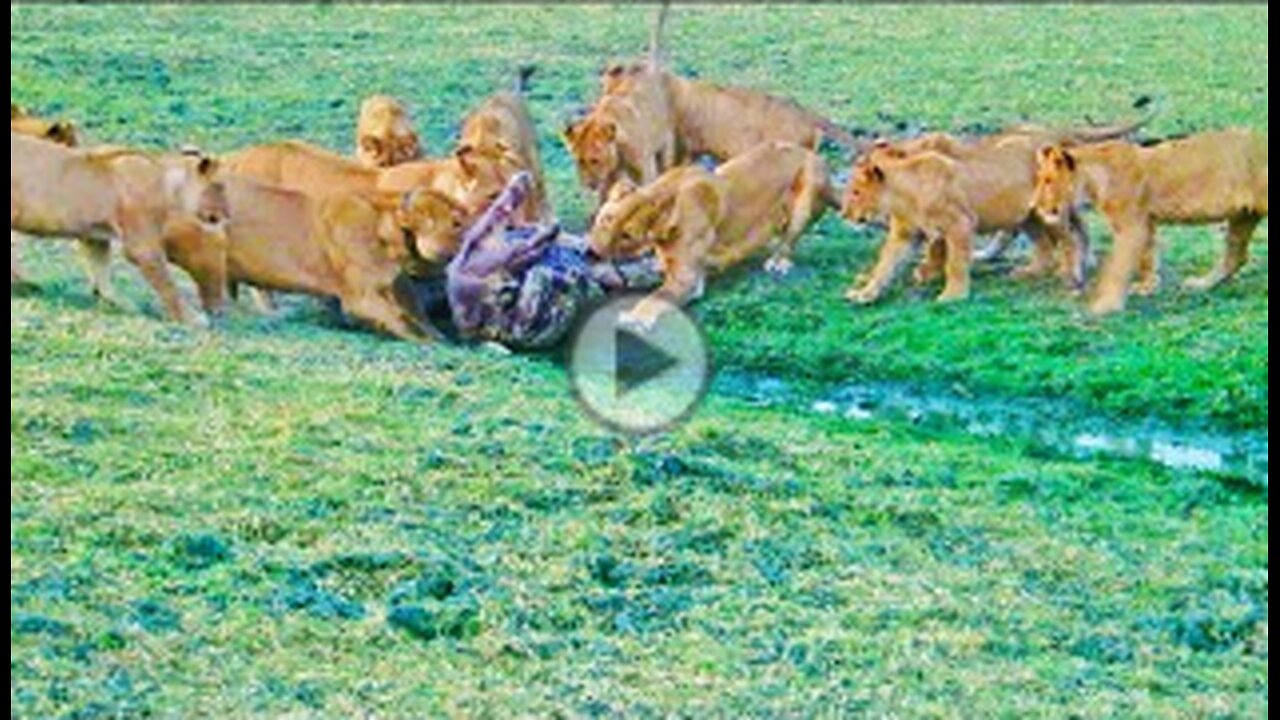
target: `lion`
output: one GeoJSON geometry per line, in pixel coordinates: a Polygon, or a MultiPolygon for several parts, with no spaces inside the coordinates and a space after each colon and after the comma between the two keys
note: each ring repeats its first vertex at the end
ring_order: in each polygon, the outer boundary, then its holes
{"type": "Polygon", "coordinates": [[[711,172],[697,165],[671,169],[652,184],[638,189],[625,180],[615,185],[590,234],[590,246],[601,258],[634,257],[655,250],[665,276],[662,288],[631,311],[625,321],[640,329],[652,328],[661,316],[661,298],[680,305],[702,297],[707,273],[723,271],[770,247],[772,252],[765,269],[780,276],[791,270],[793,249],[804,231],[828,208],[839,205],[824,162],[814,152],[795,144],[775,142],[762,145],[711,172]]]}
{"type": "Polygon", "coordinates": [[[395,194],[403,198],[431,198],[419,209],[435,214],[428,223],[435,231],[421,233],[418,242],[423,256],[442,263],[447,262],[458,245],[463,226],[479,211],[490,196],[501,190],[498,176],[484,173],[486,165],[471,162],[471,153],[461,153],[445,160],[416,161],[381,170],[366,167],[329,151],[296,140],[246,148],[223,158],[223,167],[229,173],[252,179],[262,184],[304,193],[317,198],[340,193],[395,194]]]}
{"type": "MultiPolygon", "coordinates": [[[[1065,136],[1066,132],[1043,133],[1011,132],[974,139],[962,139],[946,133],[932,133],[914,139],[892,142],[881,140],[875,143],[859,162],[898,161],[923,153],[937,153],[965,163],[976,170],[973,180],[991,184],[997,202],[1017,202],[1018,198],[1030,198],[1034,188],[1034,172],[1037,148],[1048,138],[1065,136]]],[[[1086,269],[1093,261],[1087,229],[1078,214],[1073,214],[1066,232],[1038,232],[1033,234],[1034,251],[1029,262],[1011,273],[1014,279],[1038,278],[1052,272],[1055,266],[1061,279],[1071,293],[1081,293],[1086,280],[1086,269]]],[[[931,243],[915,275],[916,283],[926,283],[943,272],[945,248],[931,243]]],[[[1023,227],[996,230],[995,238],[986,249],[974,253],[973,260],[993,260],[1004,252],[1023,227]]],[[[852,186],[845,200],[846,205],[852,201],[852,186]]]]}
{"type": "MultiPolygon", "coordinates": [[[[68,121],[43,119],[32,115],[25,109],[11,102],[11,131],[34,138],[43,140],[67,147],[79,147],[81,142],[78,130],[74,124],[68,121]]],[[[76,242],[79,257],[89,277],[94,296],[105,303],[120,304],[113,292],[109,274],[110,262],[110,243],[84,239],[76,242]]],[[[11,233],[11,286],[26,285],[27,281],[21,266],[21,238],[15,233],[11,233]]]]}
{"type": "Polygon", "coordinates": [[[564,140],[575,160],[581,183],[597,194],[598,204],[602,204],[614,183],[625,178],[640,186],[652,183],[663,172],[675,166],[677,159],[675,118],[662,76],[658,73],[644,72],[630,77],[625,87],[620,85],[607,92],[585,118],[569,126],[564,133],[564,140]]]}
{"type": "Polygon", "coordinates": [[[135,265],[160,298],[170,320],[204,326],[206,318],[187,307],[168,269],[169,258],[189,273],[216,274],[226,265],[218,259],[225,256],[224,215],[209,212],[208,194],[216,191],[217,161],[199,154],[157,156],[130,150],[111,148],[88,150],[71,149],[11,132],[11,229],[31,236],[49,238],[85,238],[103,243],[119,239],[127,259],[135,265]],[[195,267],[172,255],[179,249],[170,230],[174,222],[189,221],[203,226],[203,250],[209,266],[195,267]]]}
{"type": "Polygon", "coordinates": [[[378,95],[366,99],[362,104],[356,128],[356,156],[361,164],[371,168],[385,168],[420,159],[422,154],[419,136],[415,131],[408,109],[403,103],[392,97],[378,95]]]}
{"type": "Polygon", "coordinates": [[[1033,208],[1048,226],[1059,226],[1078,206],[1089,202],[1105,216],[1115,238],[1113,250],[1103,269],[1091,311],[1099,316],[1124,310],[1133,274],[1140,273],[1134,293],[1153,294],[1159,287],[1159,257],[1155,231],[1159,224],[1194,225],[1227,222],[1226,249],[1221,261],[1209,274],[1186,281],[1188,290],[1207,291],[1231,280],[1249,260],[1249,244],[1259,224],[1268,216],[1268,142],[1266,133],[1239,129],[1201,134],[1148,147],[1119,141],[1078,147],[1058,145],[1040,151],[1033,208]]]}
{"type": "Polygon", "coordinates": [[[533,178],[533,190],[517,219],[530,223],[549,220],[551,212],[537,140],[537,134],[525,100],[530,80],[536,69],[530,65],[520,69],[514,89],[493,95],[472,112],[463,123],[455,156],[464,162],[496,161],[495,168],[501,176],[501,186],[486,199],[486,203],[499,193],[509,180],[520,172],[528,172],[533,178]]]}
{"type": "MultiPolygon", "coordinates": [[[[217,312],[225,299],[225,284],[245,284],[264,290],[337,298],[345,312],[379,330],[404,340],[419,341],[436,338],[435,330],[416,321],[413,314],[396,303],[393,284],[405,265],[428,250],[438,230],[433,226],[440,213],[430,206],[433,201],[445,202],[429,190],[404,195],[374,191],[340,191],[320,196],[268,185],[246,176],[224,173],[219,175],[231,216],[226,228],[226,276],[207,275],[196,278],[209,312],[217,312]]],[[[183,227],[187,237],[198,236],[203,230],[190,222],[183,227]]]]}
{"type": "Polygon", "coordinates": [[[765,142],[788,142],[816,151],[825,137],[849,149],[857,144],[851,135],[828,120],[807,110],[794,102],[756,91],[690,80],[668,73],[665,77],[676,119],[676,131],[682,155],[689,157],[708,155],[723,163],[765,142]]]}
{"type": "MultiPolygon", "coordinates": [[[[652,80],[660,84],[670,110],[668,115],[677,144],[677,160],[693,159],[706,155],[720,162],[726,162],[767,142],[787,142],[815,151],[824,139],[829,139],[851,151],[858,145],[852,135],[832,122],[802,107],[793,101],[752,90],[727,87],[684,78],[662,68],[662,40],[669,9],[666,3],[657,11],[650,41],[649,56],[645,62],[610,65],[601,76],[601,89],[606,97],[631,94],[652,80]]],[[[653,128],[654,133],[666,128],[653,128]]]]}
{"type": "Polygon", "coordinates": [[[962,159],[929,150],[903,156],[873,152],[858,161],[841,210],[845,219],[853,223],[888,221],[889,231],[876,265],[862,286],[850,290],[846,299],[858,304],[871,304],[880,298],[913,246],[922,237],[929,245],[926,261],[916,276],[920,282],[930,281],[942,262],[946,285],[938,300],[945,303],[969,298],[973,237],[976,233],[1025,232],[1039,243],[1080,246],[1081,239],[1066,237],[1073,229],[1050,228],[1036,219],[1030,211],[1034,168],[1015,161],[1032,151],[1030,139],[1011,138],[989,151],[962,159]],[[1044,235],[1054,236],[1052,240],[1041,240],[1044,235]]]}
{"type": "MultiPolygon", "coordinates": [[[[981,160],[989,164],[988,173],[1004,173],[1006,178],[1020,177],[1033,182],[1026,169],[1036,167],[1036,150],[1055,143],[1090,144],[1129,137],[1150,123],[1160,113],[1160,104],[1143,97],[1134,105],[1135,109],[1145,109],[1141,116],[1132,121],[1100,126],[1058,128],[1035,125],[1017,125],[989,135],[961,136],[937,132],[899,141],[878,140],[867,150],[869,154],[896,160],[921,152],[936,152],[963,161],[981,160]]],[[[1016,279],[1036,278],[1050,273],[1056,265],[1060,276],[1071,293],[1079,295],[1084,289],[1086,269],[1095,263],[1086,227],[1078,213],[1071,213],[1069,227],[1065,233],[1044,232],[1035,238],[1033,255],[1028,263],[1011,274],[1016,279]],[[1064,248],[1055,243],[1063,237],[1071,240],[1064,248]]],[[[1017,232],[999,231],[988,246],[974,254],[974,261],[992,261],[1002,256],[1016,237],[1017,232]]],[[[945,248],[930,246],[925,262],[916,270],[917,281],[933,277],[943,272],[940,263],[945,256],[945,248]]]]}

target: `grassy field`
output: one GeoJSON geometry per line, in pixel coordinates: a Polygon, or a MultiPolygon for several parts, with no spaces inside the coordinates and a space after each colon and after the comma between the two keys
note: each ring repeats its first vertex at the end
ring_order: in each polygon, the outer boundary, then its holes
{"type": "MultiPolygon", "coordinates": [[[[332,327],[309,303],[273,319],[237,314],[206,335],[164,325],[141,283],[122,267],[120,282],[142,313],[95,307],[66,247],[31,248],[38,293],[11,297],[11,717],[1264,717],[1268,709],[1268,491],[1227,478],[1122,461],[1075,462],[1015,437],[987,439],[896,421],[855,422],[713,395],[693,422],[666,437],[632,442],[607,436],[579,414],[556,362],[460,348],[415,348],[332,327]]],[[[346,150],[360,97],[386,91],[411,101],[432,151],[444,152],[462,114],[530,61],[540,66],[532,99],[557,209],[570,227],[580,226],[588,205],[556,134],[567,116],[593,99],[597,68],[643,50],[650,10],[606,7],[11,8],[11,92],[15,102],[78,120],[92,139],[162,148],[192,141],[217,151],[288,136],[346,150]]],[[[1026,288],[986,274],[968,306],[937,308],[921,293],[902,288],[876,309],[847,308],[840,292],[873,257],[876,239],[827,218],[805,242],[795,277],[779,283],[754,270],[716,283],[699,308],[722,370],[815,387],[880,380],[974,396],[1075,403],[1082,412],[1265,435],[1268,422],[1268,254],[1264,236],[1240,281],[1206,298],[1180,293],[1177,281],[1209,267],[1221,249],[1214,229],[1166,231],[1168,289],[1116,320],[1092,321],[1052,283],[1026,288]]],[[[1160,96],[1167,106],[1151,133],[1268,124],[1268,8],[676,8],[667,44],[677,70],[790,95],[850,127],[889,132],[900,126],[991,127],[1025,119],[1059,124],[1125,117],[1138,95],[1160,96]]]]}

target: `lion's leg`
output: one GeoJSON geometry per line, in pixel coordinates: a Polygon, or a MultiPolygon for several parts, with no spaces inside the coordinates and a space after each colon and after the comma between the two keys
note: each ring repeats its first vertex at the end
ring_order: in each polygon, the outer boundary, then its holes
{"type": "MultiPolygon", "coordinates": [[[[653,329],[661,318],[667,303],[681,306],[701,298],[705,292],[707,263],[716,244],[717,237],[713,222],[700,208],[697,201],[680,198],[676,203],[678,235],[671,243],[658,249],[665,279],[659,289],[639,303],[621,319],[625,324],[643,330],[653,329]]],[[[717,262],[723,262],[723,258],[717,258],[717,262]]]]}
{"type": "Polygon", "coordinates": [[[658,151],[656,160],[658,164],[659,174],[660,174],[676,166],[678,160],[677,156],[676,143],[674,135],[669,135],[661,140],[661,145],[658,151]]]}
{"type": "Polygon", "coordinates": [[[850,290],[846,295],[846,299],[857,304],[869,304],[878,300],[896,275],[900,267],[910,254],[916,239],[916,231],[895,220],[891,223],[889,231],[881,248],[878,260],[870,275],[862,287],[850,290]]]}
{"type": "Polygon", "coordinates": [[[966,300],[970,297],[972,245],[973,231],[971,226],[961,224],[949,229],[945,236],[946,257],[945,273],[946,281],[943,292],[938,298],[938,302],[947,303],[966,300]]]}
{"type": "Polygon", "coordinates": [[[277,304],[272,293],[257,287],[249,287],[248,292],[251,304],[257,313],[264,315],[273,315],[277,310],[277,304]]]}
{"type": "Polygon", "coordinates": [[[1056,263],[1055,254],[1064,250],[1062,246],[1061,237],[1064,233],[1058,228],[1051,227],[1033,217],[1026,225],[1025,229],[1033,244],[1032,256],[1029,262],[1011,273],[1011,277],[1016,280],[1039,278],[1051,273],[1056,263]]]}
{"type": "Polygon", "coordinates": [[[913,274],[913,280],[915,284],[923,286],[933,282],[944,274],[947,260],[947,247],[945,241],[935,238],[927,242],[923,256],[913,274]]]}
{"type": "Polygon", "coordinates": [[[368,324],[375,329],[387,333],[400,340],[418,343],[427,341],[428,337],[405,319],[403,311],[396,303],[379,293],[365,292],[350,298],[342,298],[342,308],[348,314],[368,324]]]}
{"type": "MultiPolygon", "coordinates": [[[[761,248],[768,247],[775,253],[781,253],[780,242],[776,243],[772,242],[775,230],[771,225],[761,225],[749,230],[738,242],[726,247],[714,248],[715,253],[708,264],[721,269],[731,268],[746,261],[756,254],[761,248]]],[[[777,272],[772,256],[765,264],[765,269],[769,272],[776,274],[786,274],[777,272]]]]}
{"type": "Polygon", "coordinates": [[[1207,275],[1189,280],[1185,284],[1188,289],[1196,291],[1205,291],[1213,289],[1233,278],[1249,260],[1249,245],[1257,228],[1261,222],[1261,218],[1252,214],[1231,219],[1229,223],[1226,239],[1226,251],[1219,265],[1207,275]]]}
{"type": "Polygon", "coordinates": [[[1125,308],[1130,282],[1148,243],[1147,237],[1150,233],[1150,224],[1145,217],[1135,221],[1113,222],[1114,247],[1102,270],[1096,297],[1091,307],[1091,312],[1097,315],[1104,315],[1119,312],[1125,308]]]}
{"type": "Polygon", "coordinates": [[[639,159],[639,168],[641,176],[640,186],[643,187],[648,185],[657,180],[660,174],[660,170],[657,155],[654,153],[644,152],[639,159]]]}
{"type": "Polygon", "coordinates": [[[133,242],[125,241],[125,251],[127,259],[136,266],[144,278],[160,298],[167,317],[172,321],[202,327],[207,326],[207,320],[201,315],[189,309],[183,300],[170,272],[165,254],[159,243],[140,242],[135,239],[133,242]]]}
{"type": "Polygon", "coordinates": [[[111,305],[120,305],[111,282],[110,266],[111,260],[111,246],[110,242],[86,239],[77,241],[77,256],[83,269],[88,277],[92,291],[97,299],[111,305]]]}
{"type": "Polygon", "coordinates": [[[682,306],[701,298],[705,292],[706,279],[705,270],[700,262],[686,253],[681,253],[664,261],[665,271],[664,281],[660,288],[640,302],[621,318],[624,325],[646,331],[653,329],[661,318],[669,304],[682,306]]]}
{"type": "Polygon", "coordinates": [[[1070,217],[1071,223],[1071,232],[1077,250],[1079,254],[1079,261],[1081,284],[1082,288],[1087,273],[1097,267],[1097,258],[1088,227],[1082,216],[1079,212],[1073,212],[1070,217]]]}
{"type": "Polygon", "coordinates": [[[776,276],[786,276],[794,267],[793,257],[797,246],[806,231],[825,209],[827,201],[823,196],[823,187],[827,184],[826,169],[819,164],[815,166],[806,167],[800,188],[791,202],[787,225],[772,256],[765,266],[767,270],[776,276]]]}
{"type": "Polygon", "coordinates": [[[1091,260],[1091,247],[1087,228],[1078,214],[1073,213],[1068,227],[1051,229],[1057,236],[1055,242],[1059,247],[1059,274],[1067,288],[1074,294],[1083,293],[1089,264],[1091,260]]]}
{"type": "Polygon", "coordinates": [[[120,238],[127,260],[136,266],[144,278],[160,299],[166,315],[172,321],[203,328],[208,326],[207,318],[187,306],[170,272],[163,234],[147,219],[122,208],[115,226],[116,236],[120,238]]]}
{"type": "Polygon", "coordinates": [[[1148,228],[1143,249],[1138,262],[1138,277],[1131,290],[1133,294],[1142,297],[1150,297],[1157,293],[1161,285],[1161,262],[1157,239],[1156,229],[1152,223],[1148,228]]]}

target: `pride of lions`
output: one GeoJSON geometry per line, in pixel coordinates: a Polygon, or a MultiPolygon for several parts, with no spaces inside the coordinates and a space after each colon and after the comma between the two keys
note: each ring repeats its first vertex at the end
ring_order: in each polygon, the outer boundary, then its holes
{"type": "MultiPolygon", "coordinates": [[[[1031,261],[1013,275],[1028,278],[1057,272],[1072,292],[1084,291],[1091,250],[1081,212],[1090,205],[1103,215],[1114,236],[1113,250],[1101,270],[1090,308],[1099,315],[1121,311],[1129,294],[1151,295],[1160,287],[1158,225],[1226,223],[1226,251],[1218,266],[1186,287],[1206,291],[1228,281],[1245,265],[1256,228],[1268,214],[1267,134],[1245,130],[1211,132],[1148,146],[1130,140],[1141,125],[1065,130],[1021,125],[983,138],[937,134],[867,143],[792,102],[758,92],[683,78],[661,67],[656,40],[646,61],[609,67],[601,76],[598,102],[563,133],[583,185],[598,198],[588,244],[601,260],[655,254],[665,280],[654,296],[684,304],[702,295],[707,277],[765,252],[767,271],[781,276],[791,270],[794,248],[808,227],[830,207],[851,223],[888,225],[877,263],[846,296],[855,305],[876,302],[914,250],[921,250],[916,283],[943,282],[942,303],[969,298],[975,235],[993,234],[998,248],[1020,233],[1034,241],[1031,261]],[[838,192],[818,147],[827,139],[856,155],[847,188],[838,192]]],[[[442,267],[458,253],[460,238],[518,173],[529,173],[533,185],[516,219],[530,225],[554,223],[534,128],[524,100],[532,70],[524,69],[513,89],[496,94],[465,118],[456,147],[444,158],[426,158],[406,105],[385,95],[365,100],[356,126],[354,159],[294,140],[260,145],[216,158],[191,149],[166,155],[110,146],[83,147],[73,124],[39,118],[11,102],[11,284],[23,283],[19,235],[77,240],[96,296],[114,301],[107,270],[113,241],[157,293],[170,319],[200,324],[245,286],[267,307],[271,291],[337,298],[346,313],[400,339],[425,340],[439,335],[399,302],[392,286],[407,268],[442,267]],[[192,276],[205,313],[189,308],[170,275],[170,263],[192,276]]],[[[662,303],[642,302],[628,319],[643,328],[656,322],[662,303]]]]}

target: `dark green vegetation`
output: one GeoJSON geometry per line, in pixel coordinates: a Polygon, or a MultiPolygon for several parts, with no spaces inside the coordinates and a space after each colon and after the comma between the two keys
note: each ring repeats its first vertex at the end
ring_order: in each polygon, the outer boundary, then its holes
{"type": "MultiPolygon", "coordinates": [[[[899,716],[1261,717],[1268,710],[1268,497],[1241,484],[1132,463],[1072,463],[1015,440],[978,441],[941,431],[791,414],[714,396],[692,424],[666,438],[623,444],[580,418],[554,363],[451,348],[423,350],[333,328],[308,308],[271,320],[239,314],[205,336],[159,324],[147,293],[125,272],[120,281],[148,315],[93,307],[66,247],[31,252],[40,293],[11,300],[11,713],[13,717],[704,716],[894,715],[899,716]]],[[[460,115],[528,60],[541,65],[533,100],[557,203],[572,227],[587,209],[554,132],[569,111],[594,97],[594,71],[606,60],[642,50],[649,11],[590,8],[20,8],[11,10],[11,82],[15,101],[80,120],[94,139],[164,147],[194,140],[215,151],[290,135],[346,149],[360,96],[382,90],[411,99],[433,151],[444,150],[460,115]]],[[[721,367],[800,381],[899,380],[994,396],[1067,396],[1089,411],[1158,416],[1190,424],[1263,430],[1268,422],[1268,258],[1265,243],[1239,283],[1205,299],[1179,294],[1175,280],[1209,266],[1220,247],[1209,230],[1168,231],[1170,289],[1116,321],[1090,322],[1051,284],[1027,289],[987,276],[970,306],[941,309],[905,289],[870,311],[845,308],[839,292],[871,258],[873,240],[826,220],[807,241],[796,277],[780,284],[754,272],[720,282],[701,306],[721,367]]],[[[1169,108],[1152,132],[1268,123],[1267,9],[676,9],[668,43],[678,69],[789,94],[849,125],[888,131],[901,120],[941,127],[1119,117],[1137,94],[1164,96],[1169,108]]]]}

